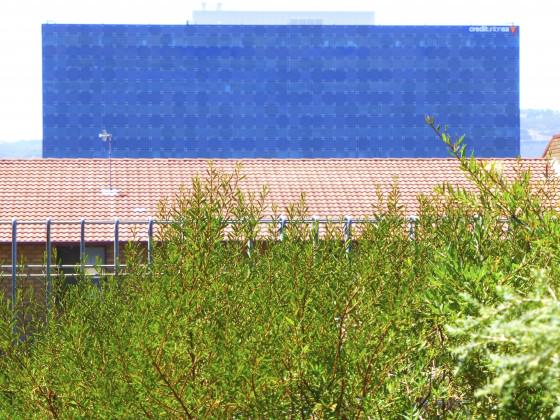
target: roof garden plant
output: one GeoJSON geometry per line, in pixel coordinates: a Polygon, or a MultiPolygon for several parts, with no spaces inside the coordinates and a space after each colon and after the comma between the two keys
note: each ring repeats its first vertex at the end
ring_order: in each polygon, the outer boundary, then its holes
{"type": "Polygon", "coordinates": [[[265,217],[278,218],[279,210],[266,207],[267,188],[251,193],[241,192],[242,169],[227,174],[212,167],[160,207],[160,218],[171,222],[159,230],[151,265],[147,266],[143,247],[133,243],[128,246],[126,272],[93,283],[84,276],[78,284],[68,288],[61,277],[55,284],[60,290],[48,313],[29,310],[33,297],[20,295],[18,318],[7,300],[0,308],[0,412],[3,416],[40,418],[109,417],[233,417],[310,418],[351,417],[363,418],[500,417],[550,417],[559,414],[558,325],[558,294],[560,230],[557,215],[557,185],[555,177],[535,179],[520,166],[516,180],[506,180],[495,165],[466,156],[463,139],[455,140],[428,119],[473,184],[469,191],[446,184],[429,196],[419,197],[420,212],[411,238],[410,222],[399,200],[398,185],[372,205],[372,223],[356,226],[350,252],[339,223],[320,227],[302,223],[308,216],[304,199],[284,210],[290,219],[281,241],[274,223],[263,229],[258,221],[265,217]],[[232,226],[231,219],[243,221],[232,226]]]}

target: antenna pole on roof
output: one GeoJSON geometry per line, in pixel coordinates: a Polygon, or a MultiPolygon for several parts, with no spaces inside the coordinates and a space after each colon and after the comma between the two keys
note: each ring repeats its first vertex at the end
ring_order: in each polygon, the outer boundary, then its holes
{"type": "Polygon", "coordinates": [[[109,146],[109,191],[112,191],[112,134],[107,132],[104,128],[101,133],[97,136],[102,139],[103,142],[108,142],[109,146]]]}

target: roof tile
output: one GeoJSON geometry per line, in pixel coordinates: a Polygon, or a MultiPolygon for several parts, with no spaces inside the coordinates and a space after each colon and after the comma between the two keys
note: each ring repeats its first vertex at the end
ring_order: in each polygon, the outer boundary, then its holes
{"type": "MultiPolygon", "coordinates": [[[[14,217],[23,221],[43,221],[50,217],[53,221],[106,220],[120,219],[146,221],[151,216],[156,216],[158,202],[165,197],[173,197],[181,185],[189,185],[195,175],[204,175],[209,162],[203,159],[112,159],[113,185],[119,192],[117,197],[102,195],[101,190],[108,188],[109,164],[108,159],[23,159],[19,160],[0,160],[0,242],[10,241],[9,220],[14,217]]],[[[262,185],[268,185],[270,192],[267,212],[274,201],[283,212],[289,204],[297,202],[301,193],[305,193],[309,214],[324,217],[340,217],[344,215],[363,217],[371,214],[373,205],[377,200],[376,189],[378,185],[385,194],[395,182],[400,190],[402,202],[409,214],[417,212],[417,194],[432,192],[434,187],[446,181],[468,187],[469,184],[455,159],[246,159],[242,160],[213,160],[214,166],[230,172],[240,163],[245,178],[241,185],[244,191],[259,191],[262,185]]],[[[45,241],[44,225],[21,225],[17,236],[23,241],[45,241]]],[[[54,225],[52,238],[56,241],[76,241],[79,236],[79,226],[54,225]]],[[[87,228],[87,241],[104,241],[112,239],[112,226],[87,228]]],[[[545,173],[546,159],[520,159],[519,164],[535,173],[545,173]]],[[[512,178],[518,161],[514,159],[500,159],[505,175],[512,178]]],[[[130,238],[130,232],[123,232],[122,239],[130,238]]]]}

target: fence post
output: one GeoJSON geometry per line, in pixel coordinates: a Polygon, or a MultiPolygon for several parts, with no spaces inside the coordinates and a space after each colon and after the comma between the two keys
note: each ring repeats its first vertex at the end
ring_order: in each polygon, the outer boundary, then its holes
{"type": "Polygon", "coordinates": [[[119,219],[117,218],[114,223],[114,274],[116,275],[118,274],[119,266],[119,219]]]}
{"type": "Polygon", "coordinates": [[[80,221],[80,265],[81,275],[85,274],[84,273],[84,269],[85,249],[85,219],[82,218],[80,221]]]}
{"type": "Polygon", "coordinates": [[[247,243],[247,253],[250,258],[251,258],[254,245],[254,241],[251,239],[249,239],[247,243]]]}
{"type": "Polygon", "coordinates": [[[279,220],[278,229],[279,237],[280,241],[283,241],[284,239],[286,223],[287,223],[287,219],[286,217],[282,215],[279,220]]]}
{"type": "Polygon", "coordinates": [[[152,263],[153,239],[153,226],[154,222],[151,216],[148,220],[148,244],[147,255],[148,261],[148,265],[150,268],[152,263]]]}
{"type": "Polygon", "coordinates": [[[344,232],[345,250],[347,254],[349,254],[351,250],[351,240],[352,236],[351,234],[352,218],[349,216],[345,216],[344,221],[344,232]]]}
{"type": "Polygon", "coordinates": [[[17,301],[16,299],[17,289],[17,219],[13,217],[12,222],[12,246],[11,250],[12,280],[12,309],[15,310],[17,301]]]}
{"type": "Polygon", "coordinates": [[[415,239],[415,235],[416,225],[418,218],[417,216],[410,216],[408,220],[409,222],[409,235],[408,233],[409,240],[413,240],[415,239]]]}
{"type": "Polygon", "coordinates": [[[52,287],[51,270],[51,256],[52,252],[51,233],[51,220],[49,217],[46,222],[46,254],[47,252],[46,259],[46,272],[47,278],[46,297],[46,301],[47,315],[50,307],[50,299],[52,287]]]}
{"type": "Polygon", "coordinates": [[[312,219],[312,238],[314,247],[317,247],[319,242],[319,217],[317,216],[313,216],[312,219]]]}

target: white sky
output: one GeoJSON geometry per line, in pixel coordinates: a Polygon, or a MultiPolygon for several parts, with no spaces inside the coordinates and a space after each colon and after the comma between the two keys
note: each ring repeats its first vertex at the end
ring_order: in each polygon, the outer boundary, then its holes
{"type": "MultiPolygon", "coordinates": [[[[220,0],[223,10],[261,10],[374,11],[376,24],[385,25],[519,25],[521,33],[521,108],[531,108],[560,110],[560,0],[260,0],[220,0]]],[[[201,9],[201,1],[194,0],[0,0],[0,142],[42,138],[41,24],[48,21],[58,23],[129,23],[182,24],[191,19],[191,11],[201,9]]],[[[206,0],[208,10],[214,9],[218,0],[206,0]]]]}

